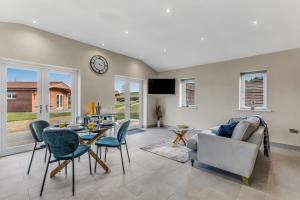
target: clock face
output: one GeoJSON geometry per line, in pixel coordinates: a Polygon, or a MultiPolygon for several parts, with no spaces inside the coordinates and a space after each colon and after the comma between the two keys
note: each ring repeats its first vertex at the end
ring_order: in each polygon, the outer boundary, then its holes
{"type": "Polygon", "coordinates": [[[103,74],[107,72],[108,68],[108,63],[105,58],[99,55],[96,55],[92,57],[90,61],[90,66],[93,71],[98,74],[103,74]]]}

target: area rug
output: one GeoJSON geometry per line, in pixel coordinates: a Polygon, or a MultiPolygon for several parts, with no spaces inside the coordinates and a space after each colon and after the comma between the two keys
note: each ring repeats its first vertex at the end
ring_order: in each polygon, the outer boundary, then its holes
{"type": "Polygon", "coordinates": [[[141,133],[146,131],[144,130],[139,128],[135,128],[135,129],[128,130],[127,133],[129,135],[130,135],[141,133]]]}
{"type": "Polygon", "coordinates": [[[145,147],[142,147],[141,149],[158,155],[178,162],[184,163],[188,161],[189,161],[188,154],[189,149],[185,146],[180,144],[175,147],[173,147],[172,139],[168,140],[166,140],[161,142],[157,144],[152,144],[145,147]]]}

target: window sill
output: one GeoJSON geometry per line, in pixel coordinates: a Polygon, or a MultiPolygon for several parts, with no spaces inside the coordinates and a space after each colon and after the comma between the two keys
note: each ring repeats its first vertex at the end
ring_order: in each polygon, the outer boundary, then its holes
{"type": "Polygon", "coordinates": [[[266,109],[257,109],[253,110],[244,108],[239,108],[237,109],[236,110],[236,111],[240,111],[253,112],[274,112],[272,110],[266,109]]]}
{"type": "Polygon", "coordinates": [[[197,106],[179,106],[179,108],[183,108],[192,109],[197,109],[197,106]]]}

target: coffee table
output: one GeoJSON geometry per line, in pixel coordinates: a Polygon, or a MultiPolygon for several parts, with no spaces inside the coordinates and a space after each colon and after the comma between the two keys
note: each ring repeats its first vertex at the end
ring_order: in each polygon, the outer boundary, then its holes
{"type": "Polygon", "coordinates": [[[185,127],[179,125],[177,126],[171,127],[168,129],[176,134],[176,137],[174,141],[173,140],[173,145],[171,146],[176,147],[179,143],[181,140],[186,147],[186,144],[187,140],[185,136],[188,131],[193,130],[187,126],[185,127]]]}

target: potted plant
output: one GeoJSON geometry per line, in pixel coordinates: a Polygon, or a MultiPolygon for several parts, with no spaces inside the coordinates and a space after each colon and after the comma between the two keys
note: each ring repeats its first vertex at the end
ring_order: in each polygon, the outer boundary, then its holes
{"type": "Polygon", "coordinates": [[[157,120],[157,126],[159,129],[161,125],[161,121],[160,121],[162,117],[162,112],[160,104],[159,106],[158,104],[155,108],[155,113],[157,120]]]}

